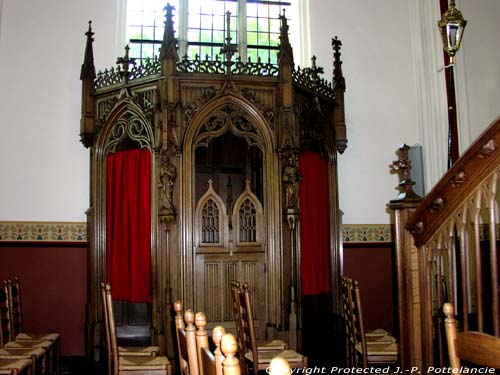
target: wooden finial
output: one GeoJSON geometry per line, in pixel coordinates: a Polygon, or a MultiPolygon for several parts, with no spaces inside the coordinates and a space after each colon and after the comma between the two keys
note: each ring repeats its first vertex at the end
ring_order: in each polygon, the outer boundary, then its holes
{"type": "Polygon", "coordinates": [[[183,307],[182,302],[179,300],[178,300],[174,302],[174,310],[177,314],[182,313],[183,307]]]}
{"type": "Polygon", "coordinates": [[[268,372],[271,375],[290,375],[291,373],[289,364],[286,359],[280,357],[276,357],[271,360],[268,372]]]}
{"type": "Polygon", "coordinates": [[[214,343],[216,346],[216,348],[214,352],[215,361],[216,375],[223,375],[222,366],[222,364],[224,360],[224,355],[222,354],[221,347],[221,341],[223,336],[226,335],[226,331],[224,327],[222,326],[215,326],[212,333],[212,338],[214,343]]]}
{"type": "Polygon", "coordinates": [[[84,34],[87,36],[83,63],[81,67],[80,78],[82,80],[86,78],[92,80],[94,80],[96,76],[95,65],[94,67],[93,46],[93,41],[94,41],[93,37],[94,33],[93,34],[91,25],[92,21],[89,21],[88,31],[84,34]]]}
{"type": "Polygon", "coordinates": [[[130,72],[129,67],[131,65],[135,65],[136,63],[134,58],[130,58],[129,55],[130,48],[128,44],[125,47],[125,53],[123,57],[118,57],[116,63],[117,64],[121,65],[122,69],[120,73],[124,80],[124,83],[127,84],[129,79],[130,72]]]}
{"type": "Polygon", "coordinates": [[[195,313],[189,309],[184,312],[184,320],[186,324],[185,330],[186,336],[187,347],[189,364],[190,375],[199,375],[198,357],[197,353],[198,353],[196,341],[196,328],[194,324],[195,318],[195,313]]]}
{"type": "Polygon", "coordinates": [[[241,371],[238,358],[235,356],[238,350],[238,346],[237,342],[235,338],[232,334],[227,334],[222,337],[221,344],[221,348],[225,358],[223,362],[223,369],[224,375],[240,375],[241,371]]]}
{"type": "Polygon", "coordinates": [[[167,58],[172,58],[176,61],[178,60],[177,49],[174,29],[173,24],[173,13],[174,7],[168,3],[164,8],[165,14],[165,22],[164,33],[162,43],[160,49],[160,60],[167,58]]]}

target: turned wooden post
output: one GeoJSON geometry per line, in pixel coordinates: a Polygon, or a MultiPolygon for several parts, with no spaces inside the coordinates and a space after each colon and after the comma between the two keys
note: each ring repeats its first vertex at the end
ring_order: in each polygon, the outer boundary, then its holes
{"type": "Polygon", "coordinates": [[[217,375],[223,375],[222,364],[224,360],[224,355],[222,354],[221,347],[220,348],[222,338],[226,333],[225,327],[221,326],[216,326],[213,330],[212,338],[216,348],[214,352],[216,372],[217,375]]]}
{"type": "Polygon", "coordinates": [[[201,352],[202,348],[209,348],[208,333],[206,330],[206,325],[207,323],[205,314],[202,312],[198,312],[195,316],[195,324],[197,328],[196,333],[197,354],[198,358],[198,363],[200,364],[199,369],[200,374],[203,375],[203,366],[201,365],[202,361],[202,356],[201,352]]]}
{"type": "Polygon", "coordinates": [[[194,311],[187,309],[184,314],[184,318],[186,325],[185,331],[186,333],[187,349],[188,353],[189,367],[190,375],[199,375],[199,371],[197,351],[196,342],[196,328],[194,324],[195,316],[194,311]]]}
{"type": "Polygon", "coordinates": [[[398,198],[390,202],[388,206],[394,213],[395,256],[397,285],[397,318],[399,330],[401,369],[406,370],[415,367],[422,368],[421,314],[421,295],[419,282],[422,270],[420,257],[411,234],[405,227],[408,219],[423,200],[414,193],[412,187],[414,183],[411,178],[411,163],[408,157],[409,147],[404,144],[399,148],[400,158],[391,164],[392,171],[401,173],[401,180],[399,184],[401,192],[398,198]]]}
{"type": "Polygon", "coordinates": [[[232,334],[227,334],[222,337],[221,344],[221,348],[225,358],[223,362],[223,371],[224,375],[241,375],[241,371],[238,358],[235,356],[238,350],[238,346],[237,342],[235,338],[232,334]]]}

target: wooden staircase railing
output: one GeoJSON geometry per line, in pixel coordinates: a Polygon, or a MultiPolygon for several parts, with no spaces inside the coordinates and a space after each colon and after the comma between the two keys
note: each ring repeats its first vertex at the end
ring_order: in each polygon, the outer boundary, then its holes
{"type": "Polygon", "coordinates": [[[498,247],[500,215],[498,189],[500,178],[500,118],[498,118],[469,148],[436,185],[421,203],[416,200],[395,200],[389,205],[395,214],[396,259],[398,283],[398,313],[401,348],[401,366],[404,370],[416,367],[425,372],[431,367],[442,367],[447,365],[442,307],[445,302],[453,303],[462,329],[477,330],[499,336],[499,302],[498,247]]]}

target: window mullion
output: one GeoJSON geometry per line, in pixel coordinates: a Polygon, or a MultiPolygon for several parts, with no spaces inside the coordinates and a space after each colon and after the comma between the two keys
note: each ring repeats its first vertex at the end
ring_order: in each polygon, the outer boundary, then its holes
{"type": "Polygon", "coordinates": [[[238,45],[239,55],[242,61],[247,61],[247,17],[246,4],[246,0],[238,0],[238,13],[237,17],[238,21],[238,45]]]}
{"type": "Polygon", "coordinates": [[[187,51],[188,39],[187,35],[188,33],[188,13],[189,3],[188,5],[189,0],[179,0],[179,11],[178,9],[179,14],[178,43],[179,53],[181,57],[187,55],[187,51]]]}

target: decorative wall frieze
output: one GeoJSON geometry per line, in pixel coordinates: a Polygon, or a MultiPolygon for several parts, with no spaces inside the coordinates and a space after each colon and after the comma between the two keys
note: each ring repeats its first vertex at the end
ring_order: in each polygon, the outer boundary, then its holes
{"type": "MultiPolygon", "coordinates": [[[[87,242],[87,222],[48,222],[8,221],[0,221],[0,242],[34,242],[83,243],[87,242]]],[[[347,224],[343,226],[343,243],[390,243],[393,241],[392,232],[392,226],[389,224],[347,224]]],[[[486,240],[488,237],[488,226],[481,226],[481,240],[486,240]]],[[[500,224],[497,224],[497,240],[500,240],[500,224]]]]}
{"type": "Polygon", "coordinates": [[[343,224],[343,239],[344,243],[390,243],[393,241],[392,232],[392,226],[389,224],[343,224]]]}
{"type": "Polygon", "coordinates": [[[65,243],[81,242],[83,243],[87,242],[87,222],[29,222],[25,221],[21,222],[5,221],[0,223],[0,242],[58,242],[65,243]]]}

